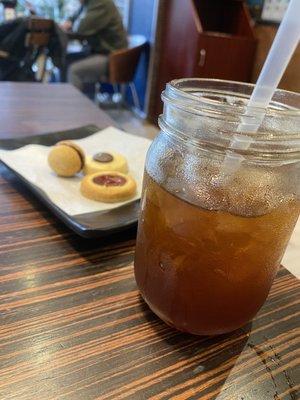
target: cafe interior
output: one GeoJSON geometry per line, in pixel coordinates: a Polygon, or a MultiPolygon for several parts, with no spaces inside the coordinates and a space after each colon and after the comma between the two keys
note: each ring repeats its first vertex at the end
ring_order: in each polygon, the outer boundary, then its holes
{"type": "Polygon", "coordinates": [[[0,0],[0,224],[0,400],[101,399],[177,399],[262,400],[298,398],[300,381],[297,365],[300,287],[300,31],[300,0],[0,0]]]}

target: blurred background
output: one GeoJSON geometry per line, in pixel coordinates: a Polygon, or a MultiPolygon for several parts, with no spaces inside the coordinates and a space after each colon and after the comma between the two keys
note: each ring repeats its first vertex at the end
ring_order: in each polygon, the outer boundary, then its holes
{"type": "MultiPolygon", "coordinates": [[[[101,107],[114,110],[116,118],[125,110],[130,111],[135,117],[156,124],[158,116],[162,110],[160,95],[167,82],[175,78],[194,77],[220,78],[255,83],[289,1],[284,0],[116,0],[114,2],[121,16],[123,24],[128,36],[128,54],[118,52],[114,58],[113,51],[106,55],[108,64],[106,76],[85,82],[81,90],[101,107]]],[[[58,84],[69,79],[65,60],[69,53],[82,53],[89,43],[86,37],[68,35],[66,43],[57,30],[83,6],[76,0],[2,0],[0,7],[0,80],[35,81],[58,84]],[[28,22],[32,19],[45,19],[54,23],[49,31],[48,40],[29,44],[28,33],[45,33],[45,28],[28,22]],[[15,24],[13,29],[18,29],[26,19],[26,35],[16,44],[7,45],[7,38],[13,31],[11,24],[15,24]],[[24,37],[23,50],[19,47],[24,37]],[[25,74],[24,65],[27,69],[25,74]]],[[[291,91],[300,91],[299,73],[300,67],[300,52],[298,47],[281,82],[280,87],[291,91]]],[[[92,54],[87,52],[86,58],[92,54]]]]}

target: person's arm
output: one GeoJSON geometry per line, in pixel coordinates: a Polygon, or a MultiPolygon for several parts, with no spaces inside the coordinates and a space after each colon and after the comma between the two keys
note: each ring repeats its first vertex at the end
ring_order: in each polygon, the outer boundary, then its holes
{"type": "Polygon", "coordinates": [[[93,35],[104,29],[109,23],[110,19],[110,15],[107,11],[107,8],[102,4],[96,1],[91,0],[88,6],[87,11],[85,17],[81,20],[76,33],[80,35],[89,36],[93,35]]]}
{"type": "Polygon", "coordinates": [[[64,32],[69,33],[72,29],[72,22],[69,20],[67,20],[65,21],[59,25],[60,27],[64,32]]]}

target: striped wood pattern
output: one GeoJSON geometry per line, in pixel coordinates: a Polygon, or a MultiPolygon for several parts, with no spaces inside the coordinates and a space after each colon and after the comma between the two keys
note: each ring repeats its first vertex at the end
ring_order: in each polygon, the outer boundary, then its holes
{"type": "Polygon", "coordinates": [[[232,334],[216,338],[196,337],[176,332],[155,317],[139,297],[133,277],[132,264],[134,249],[134,232],[103,240],[85,240],[70,232],[40,204],[5,167],[1,165],[0,195],[0,400],[100,399],[107,400],[130,399],[213,399],[242,400],[297,399],[297,393],[297,362],[299,307],[299,282],[283,268],[279,271],[268,300],[252,324],[232,334]]]}

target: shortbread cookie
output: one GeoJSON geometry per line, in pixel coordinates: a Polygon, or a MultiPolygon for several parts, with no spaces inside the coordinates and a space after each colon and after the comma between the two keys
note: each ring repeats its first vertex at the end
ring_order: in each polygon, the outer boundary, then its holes
{"type": "Polygon", "coordinates": [[[93,200],[109,203],[120,202],[127,200],[131,198],[135,195],[136,191],[136,183],[134,179],[130,176],[116,171],[105,171],[98,173],[88,175],[82,180],[81,185],[81,193],[86,197],[93,200]]]}
{"type": "Polygon", "coordinates": [[[113,152],[100,152],[91,157],[86,157],[85,165],[83,171],[86,175],[104,171],[117,171],[123,173],[128,173],[128,165],[125,157],[119,153],[113,152]]]}
{"type": "Polygon", "coordinates": [[[71,141],[61,141],[56,144],[51,150],[48,156],[48,162],[51,169],[58,175],[64,177],[70,177],[81,171],[84,165],[85,159],[84,153],[82,149],[77,145],[71,141]]]}

